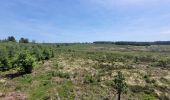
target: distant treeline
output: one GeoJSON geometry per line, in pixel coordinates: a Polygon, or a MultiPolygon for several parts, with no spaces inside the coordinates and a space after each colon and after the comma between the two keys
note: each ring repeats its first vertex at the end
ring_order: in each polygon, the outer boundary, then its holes
{"type": "MultiPolygon", "coordinates": [[[[13,36],[8,36],[7,38],[3,39],[0,40],[0,42],[13,42],[26,43],[30,43],[29,39],[28,38],[24,38],[22,37],[17,41],[15,37],[13,36]]],[[[32,40],[31,43],[35,43],[35,40],[32,40]]]]}
{"type": "Polygon", "coordinates": [[[144,46],[157,45],[170,45],[170,41],[161,41],[147,42],[143,42],[129,41],[119,41],[115,42],[109,41],[96,41],[92,43],[97,44],[109,44],[122,45],[131,45],[140,46],[144,46]]]}
{"type": "MultiPolygon", "coordinates": [[[[170,41],[160,41],[148,42],[144,42],[130,41],[114,41],[116,42],[110,41],[96,41],[92,43],[97,44],[108,44],[123,45],[130,45],[139,46],[143,46],[158,45],[170,45],[170,41]]],[[[33,40],[30,42],[28,38],[23,38],[22,36],[19,40],[15,40],[17,39],[13,36],[8,36],[8,37],[4,39],[0,39],[0,42],[11,42],[26,43],[37,43],[35,42],[37,41],[33,40]]],[[[86,42],[82,43],[78,42],[76,43],[42,43],[45,44],[53,44],[60,45],[64,45],[68,46],[66,45],[82,44],[91,44],[90,42],[86,42]]]]}

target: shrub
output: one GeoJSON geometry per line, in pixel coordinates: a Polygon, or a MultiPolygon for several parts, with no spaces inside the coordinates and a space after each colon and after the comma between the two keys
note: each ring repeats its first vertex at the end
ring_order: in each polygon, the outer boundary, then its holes
{"type": "Polygon", "coordinates": [[[16,49],[17,48],[11,47],[9,48],[8,49],[8,57],[11,58],[15,56],[16,52],[15,48],[16,49]]]}
{"type": "MultiPolygon", "coordinates": [[[[28,73],[30,73],[34,65],[35,59],[36,57],[36,61],[47,60],[53,57],[54,57],[54,52],[52,51],[54,48],[54,46],[49,44],[49,45],[31,44],[21,44],[24,43],[28,43],[28,39],[23,38],[20,40],[20,44],[9,42],[5,41],[8,43],[1,43],[0,46],[0,71],[4,71],[9,70],[13,68],[18,68],[22,70],[19,70],[28,73]],[[29,52],[24,53],[21,51],[31,51],[28,53],[29,52]]],[[[14,37],[9,37],[9,41],[13,41],[15,39],[11,39],[14,37]]]]}
{"type": "Polygon", "coordinates": [[[21,71],[25,72],[26,73],[31,73],[35,63],[35,58],[32,56],[27,52],[22,52],[24,53],[20,53],[15,62],[15,63],[17,66],[18,67],[22,70],[21,71]]]}
{"type": "Polygon", "coordinates": [[[93,75],[95,76],[90,75],[86,75],[84,79],[84,83],[86,83],[87,84],[100,82],[100,79],[99,75],[93,75]]]}
{"type": "Polygon", "coordinates": [[[90,75],[86,75],[84,79],[84,83],[90,84],[88,83],[94,83],[95,82],[95,78],[94,77],[90,75]]]}
{"type": "Polygon", "coordinates": [[[7,59],[8,56],[6,50],[7,49],[0,49],[0,71],[4,71],[9,69],[10,67],[9,62],[10,64],[8,57],[7,59]]]}
{"type": "Polygon", "coordinates": [[[5,71],[9,69],[10,69],[9,59],[8,61],[7,57],[3,57],[5,58],[1,58],[0,61],[0,71],[5,71]]]}
{"type": "Polygon", "coordinates": [[[50,51],[51,50],[45,49],[43,52],[43,59],[45,60],[49,60],[51,58],[50,51]]]}
{"type": "Polygon", "coordinates": [[[33,51],[33,53],[32,54],[36,57],[37,61],[41,61],[43,58],[42,50],[38,48],[34,48],[33,51]]]}
{"type": "Polygon", "coordinates": [[[167,60],[165,59],[159,59],[157,63],[157,66],[164,67],[168,66],[167,65],[167,60]]]}

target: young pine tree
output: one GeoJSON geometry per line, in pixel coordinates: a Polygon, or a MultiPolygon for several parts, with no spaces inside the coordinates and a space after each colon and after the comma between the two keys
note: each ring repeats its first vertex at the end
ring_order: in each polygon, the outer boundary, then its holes
{"type": "Polygon", "coordinates": [[[7,51],[5,48],[0,48],[0,71],[8,70],[10,66],[9,65],[9,61],[7,51]]]}
{"type": "Polygon", "coordinates": [[[22,72],[29,73],[31,73],[33,68],[35,64],[35,58],[32,56],[27,52],[23,52],[19,54],[17,58],[15,64],[16,62],[17,67],[19,67],[20,68],[22,72]]]}
{"type": "Polygon", "coordinates": [[[119,71],[115,77],[114,81],[113,79],[114,83],[114,87],[117,91],[118,96],[118,100],[120,100],[121,96],[121,94],[126,92],[127,90],[127,83],[126,85],[124,74],[123,76],[122,72],[119,71]]]}

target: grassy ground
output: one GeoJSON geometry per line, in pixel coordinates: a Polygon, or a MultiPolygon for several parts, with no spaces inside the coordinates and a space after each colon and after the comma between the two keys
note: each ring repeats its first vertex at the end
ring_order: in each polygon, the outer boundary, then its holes
{"type": "Polygon", "coordinates": [[[112,86],[114,77],[118,71],[122,71],[126,78],[126,82],[128,83],[128,92],[122,95],[122,99],[125,100],[170,100],[170,71],[169,62],[166,63],[166,66],[161,66],[161,64],[157,64],[159,60],[164,59],[169,60],[170,56],[170,46],[127,46],[107,45],[81,44],[77,44],[73,45],[60,46],[55,49],[55,58],[52,59],[44,63],[40,62],[36,64],[36,66],[31,74],[23,75],[15,75],[16,71],[15,70],[11,70],[7,72],[0,72],[0,99],[9,100],[26,100],[24,99],[33,100],[96,100],[113,100],[117,98],[116,92],[112,86]],[[11,79],[11,75],[13,76],[11,79]]]}

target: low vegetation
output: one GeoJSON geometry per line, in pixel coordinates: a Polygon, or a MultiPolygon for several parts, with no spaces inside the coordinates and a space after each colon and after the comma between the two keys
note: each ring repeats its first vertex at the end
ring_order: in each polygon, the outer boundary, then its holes
{"type": "Polygon", "coordinates": [[[73,44],[44,44],[32,42],[25,38],[20,39],[20,43],[13,37],[8,37],[8,38],[0,42],[0,99],[7,99],[11,98],[15,100],[76,100],[115,100],[119,97],[123,100],[170,100],[170,86],[170,45],[153,45],[141,46],[106,44],[81,44],[77,43],[73,44]]]}

